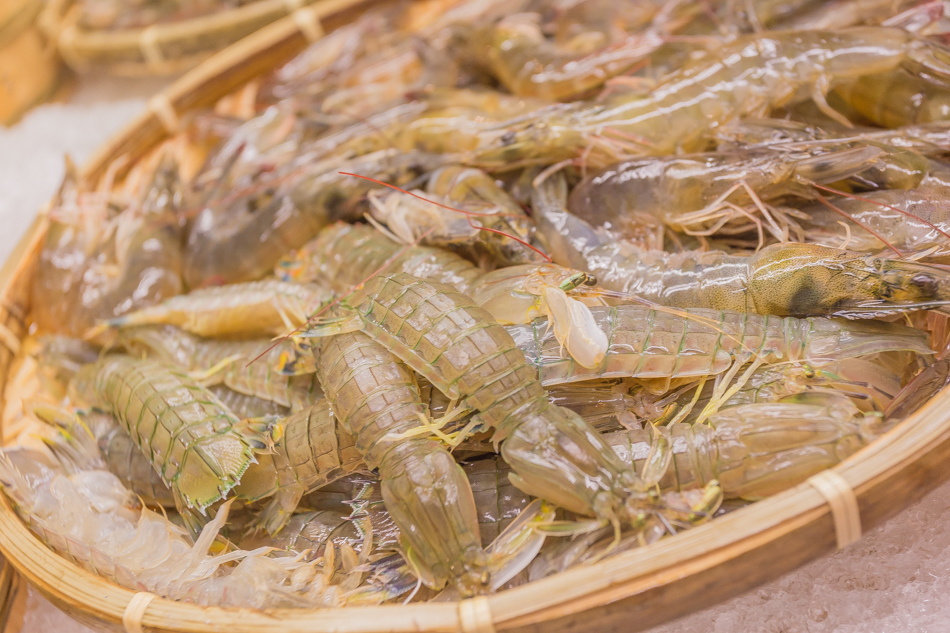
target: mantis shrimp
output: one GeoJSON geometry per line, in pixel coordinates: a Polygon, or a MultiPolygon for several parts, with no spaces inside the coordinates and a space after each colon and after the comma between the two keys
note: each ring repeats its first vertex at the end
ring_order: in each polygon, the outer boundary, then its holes
{"type": "MultiPolygon", "coordinates": [[[[349,315],[302,336],[329,336],[331,342],[346,332],[365,331],[458,404],[455,413],[477,411],[469,426],[495,430],[494,441],[502,443],[502,455],[512,468],[512,482],[521,490],[572,511],[595,516],[618,527],[623,523],[639,523],[645,515],[663,511],[631,468],[622,464],[594,431],[572,411],[550,404],[530,365],[507,332],[469,298],[448,287],[402,273],[375,276],[343,304],[349,315]]],[[[714,489],[707,500],[715,505],[716,494],[714,489]]]]}

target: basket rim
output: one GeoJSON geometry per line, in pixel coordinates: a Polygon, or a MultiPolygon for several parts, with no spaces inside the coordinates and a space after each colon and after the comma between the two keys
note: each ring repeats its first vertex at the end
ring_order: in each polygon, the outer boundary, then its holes
{"type": "Polygon", "coordinates": [[[196,16],[188,19],[142,27],[114,29],[95,29],[82,27],[77,24],[64,23],[69,16],[69,10],[75,0],[61,0],[48,3],[43,19],[44,27],[48,33],[55,34],[55,40],[62,46],[91,53],[119,48],[139,49],[144,34],[147,30],[158,45],[221,30],[231,25],[255,21],[269,14],[289,14],[294,11],[320,2],[320,0],[260,0],[220,12],[196,16]],[[72,29],[68,42],[64,42],[63,33],[66,28],[72,29]],[[228,20],[222,20],[222,16],[227,16],[228,20]]]}
{"type": "MultiPolygon", "coordinates": [[[[642,599],[654,600],[668,612],[632,622],[628,611],[624,618],[627,630],[637,630],[678,617],[773,578],[835,549],[835,527],[828,502],[815,488],[805,483],[647,547],[620,553],[592,565],[577,567],[557,575],[478,599],[491,615],[491,630],[529,629],[546,622],[566,631],[579,625],[575,616],[592,608],[628,609],[642,599]],[[808,532],[810,545],[794,555],[775,556],[748,578],[731,579],[732,587],[712,587],[707,577],[728,562],[755,555],[780,539],[808,532]],[[689,599],[669,593],[675,587],[687,587],[689,599]]],[[[940,467],[950,453],[950,386],[885,435],[832,469],[855,491],[864,528],[876,526],[949,478],[950,469],[940,467]]],[[[394,632],[475,630],[462,605],[470,601],[337,608],[260,610],[209,607],[155,597],[141,621],[146,628],[163,631],[202,632],[216,630],[317,632],[331,629],[353,633],[384,630],[394,632]]],[[[43,544],[18,517],[6,495],[0,495],[0,551],[22,576],[58,604],[92,619],[118,626],[134,592],[76,566],[43,544]]],[[[247,57],[278,46],[295,52],[307,42],[291,18],[283,18],[214,56],[159,94],[179,113],[212,102],[214,94],[228,93],[255,74],[248,70],[247,57]],[[212,90],[208,79],[225,75],[226,81],[212,90]]],[[[162,119],[150,108],[104,145],[82,170],[85,182],[96,181],[110,162],[132,146],[149,148],[161,139],[162,119]]],[[[23,278],[40,249],[48,222],[42,211],[0,270],[0,304],[9,305],[14,283],[23,278]]],[[[312,6],[322,17],[368,4],[368,0],[320,0],[312,6]]]]}

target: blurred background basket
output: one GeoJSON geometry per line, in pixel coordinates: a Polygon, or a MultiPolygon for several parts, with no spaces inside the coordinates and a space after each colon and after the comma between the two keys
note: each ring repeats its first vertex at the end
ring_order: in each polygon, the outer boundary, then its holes
{"type": "MultiPolygon", "coordinates": [[[[57,606],[88,626],[101,630],[211,632],[231,630],[282,633],[333,631],[348,633],[378,631],[401,632],[417,631],[483,633],[494,631],[635,631],[668,621],[743,592],[853,541],[861,532],[886,520],[950,477],[950,391],[944,390],[923,408],[879,440],[831,470],[834,474],[799,486],[647,547],[633,550],[533,583],[490,596],[465,601],[338,609],[261,611],[203,607],[156,598],[146,603],[133,592],[76,567],[41,543],[19,519],[6,497],[0,497],[0,550],[18,572],[57,606]]],[[[132,163],[178,129],[181,118],[192,109],[207,107],[298,53],[310,41],[354,19],[371,3],[364,0],[320,0],[266,27],[204,62],[151,100],[146,111],[106,145],[88,162],[81,177],[90,185],[98,183],[111,163],[123,155],[132,163]]],[[[42,213],[0,272],[0,390],[8,398],[7,374],[30,323],[30,281],[46,228],[42,213]]],[[[1,583],[17,582],[7,566],[0,573],[0,600],[15,594],[1,583]]]]}
{"type": "MultiPolygon", "coordinates": [[[[318,0],[256,0],[228,9],[190,18],[133,28],[94,28],[81,22],[81,7],[73,0],[49,0],[41,19],[42,28],[56,45],[63,59],[77,73],[99,70],[123,76],[162,75],[177,74],[192,68],[215,53],[276,20],[293,13],[302,24],[313,21],[308,14],[301,11],[318,0]]],[[[319,37],[319,33],[311,31],[311,37],[319,37]]]]}
{"type": "Polygon", "coordinates": [[[0,0],[0,125],[9,125],[21,117],[24,112],[33,106],[48,99],[57,91],[63,78],[62,65],[54,46],[40,29],[37,21],[45,4],[38,0],[0,0]]]}

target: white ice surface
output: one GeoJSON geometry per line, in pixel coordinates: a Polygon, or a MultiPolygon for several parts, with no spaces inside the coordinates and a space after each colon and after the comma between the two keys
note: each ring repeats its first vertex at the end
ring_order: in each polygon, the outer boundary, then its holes
{"type": "MultiPolygon", "coordinates": [[[[653,630],[650,633],[884,633],[911,632],[934,633],[950,631],[950,483],[927,495],[924,500],[847,550],[816,561],[779,580],[726,603],[653,630]]],[[[145,99],[161,85],[153,81],[93,79],[83,81],[68,104],[51,104],[37,109],[11,130],[0,129],[0,262],[7,256],[35,213],[53,195],[62,175],[62,155],[69,152],[80,164],[89,154],[144,107],[145,99]]],[[[32,591],[22,633],[88,633],[87,629],[69,619],[32,591]]]]}

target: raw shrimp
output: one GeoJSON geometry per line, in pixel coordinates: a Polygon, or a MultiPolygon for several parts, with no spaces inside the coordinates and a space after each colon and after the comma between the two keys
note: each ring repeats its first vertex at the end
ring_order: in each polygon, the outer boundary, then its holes
{"type": "MultiPolygon", "coordinates": [[[[599,362],[606,349],[606,339],[593,328],[585,303],[573,295],[572,290],[594,281],[589,274],[548,264],[511,266],[487,273],[452,254],[438,249],[414,246],[400,248],[381,234],[365,226],[334,225],[325,230],[282,268],[292,278],[297,270],[300,278],[325,283],[341,294],[347,293],[380,271],[399,271],[449,284],[461,292],[468,293],[500,323],[528,323],[538,314],[552,318],[558,340],[581,362],[589,365],[599,362]]],[[[587,303],[600,304],[596,296],[587,303]]]]}
{"type": "Polygon", "coordinates": [[[808,244],[775,244],[749,256],[735,256],[716,251],[673,254],[644,250],[608,235],[564,210],[565,182],[553,176],[534,191],[533,206],[539,231],[557,262],[593,273],[603,287],[667,306],[716,309],[782,316],[809,316],[816,315],[868,318],[931,308],[939,309],[950,301],[950,274],[935,266],[808,244]]]}
{"type": "Polygon", "coordinates": [[[901,390],[901,375],[888,368],[886,361],[872,358],[850,358],[838,361],[786,363],[760,367],[734,388],[720,383],[723,377],[728,384],[729,374],[720,374],[715,380],[694,382],[660,393],[648,382],[634,385],[631,389],[629,398],[635,402],[629,409],[630,413],[646,422],[661,423],[674,419],[683,422],[693,422],[702,416],[705,420],[716,411],[745,404],[772,403],[800,394],[835,393],[848,396],[860,410],[867,413],[884,410],[901,390]]]}
{"type": "Polygon", "coordinates": [[[499,456],[491,456],[462,465],[470,484],[475,499],[482,545],[487,548],[531,502],[530,497],[512,485],[509,479],[510,468],[499,456]]]}
{"type": "Polygon", "coordinates": [[[931,354],[925,332],[899,324],[874,321],[844,321],[822,318],[780,317],[699,309],[664,311],[632,305],[590,308],[595,327],[606,334],[609,345],[601,362],[587,368],[564,352],[543,318],[526,325],[508,326],[507,331],[545,386],[600,378],[629,377],[642,379],[659,378],[663,379],[712,376],[727,371],[736,360],[772,363],[792,361],[826,361],[905,349],[925,356],[931,354]]]}
{"type": "Polygon", "coordinates": [[[449,581],[464,595],[484,592],[489,583],[489,560],[481,546],[475,503],[468,481],[448,451],[432,440],[421,436],[401,438],[402,434],[418,428],[426,417],[418,389],[409,370],[380,345],[362,333],[351,332],[319,340],[316,348],[318,376],[341,425],[357,437],[357,446],[370,467],[379,469],[383,496],[388,510],[401,530],[403,547],[412,567],[427,586],[440,590],[449,581]]]}
{"type": "Polygon", "coordinates": [[[637,398],[629,393],[630,385],[618,378],[594,381],[587,381],[579,385],[569,383],[550,387],[546,389],[549,399],[553,404],[570,409],[576,413],[595,429],[600,432],[612,431],[627,428],[639,428],[641,424],[635,412],[640,405],[637,398]]]}
{"type": "Polygon", "coordinates": [[[801,222],[809,241],[826,246],[846,248],[853,251],[878,252],[889,246],[906,253],[926,253],[926,259],[941,261],[950,254],[950,189],[942,187],[924,187],[919,189],[867,192],[856,198],[839,198],[829,201],[836,209],[817,203],[806,206],[801,209],[809,218],[801,222]]]}
{"type": "MultiPolygon", "coordinates": [[[[253,527],[261,527],[273,534],[282,528],[304,495],[356,472],[367,471],[367,467],[355,445],[355,439],[337,426],[326,401],[321,399],[316,404],[288,417],[267,416],[266,420],[272,428],[278,425],[281,431],[272,451],[258,455],[256,462],[250,465],[232,492],[234,498],[248,503],[267,500],[255,513],[253,527]]],[[[92,430],[96,436],[107,467],[136,493],[159,505],[171,507],[175,505],[170,491],[159,474],[152,469],[150,460],[132,441],[125,429],[100,425],[92,430]]],[[[81,439],[81,433],[71,433],[81,439]]]]}
{"type": "Polygon", "coordinates": [[[111,318],[158,302],[181,292],[181,256],[179,215],[182,201],[177,165],[166,159],[159,165],[147,187],[142,201],[124,205],[114,217],[93,217],[94,205],[73,190],[69,174],[60,194],[59,206],[51,213],[50,225],[45,237],[33,283],[34,310],[32,314],[38,326],[49,332],[80,335],[100,319],[111,318]]]}
{"type": "Polygon", "coordinates": [[[472,158],[475,164],[495,169],[507,169],[528,164],[550,164],[581,157],[589,164],[602,166],[631,155],[660,155],[703,150],[714,127],[738,118],[767,115],[771,109],[811,98],[831,117],[840,121],[843,117],[828,106],[824,98],[829,89],[851,78],[879,74],[898,67],[909,67],[940,76],[950,75],[946,52],[940,45],[918,38],[899,28],[861,27],[836,31],[791,31],[755,34],[740,38],[680,69],[647,97],[631,99],[624,95],[596,103],[581,102],[550,107],[528,116],[485,129],[472,158]]]}
{"type": "Polygon", "coordinates": [[[836,87],[835,94],[864,117],[877,125],[890,128],[905,125],[935,122],[944,122],[950,120],[950,87],[943,76],[935,81],[899,68],[887,73],[881,73],[855,79],[836,87]]]}
{"type": "Polygon", "coordinates": [[[515,95],[561,101],[570,100],[599,87],[608,79],[624,72],[656,50],[664,41],[659,32],[651,30],[631,34],[619,42],[604,47],[602,39],[589,32],[584,36],[574,38],[564,47],[545,39],[538,14],[518,13],[504,18],[492,25],[476,29],[471,37],[470,46],[483,52],[485,64],[505,87],[515,95]]]}
{"type": "Polygon", "coordinates": [[[227,496],[255,460],[255,454],[273,443],[265,428],[242,423],[210,394],[187,375],[155,361],[139,360],[125,356],[115,355],[105,357],[89,369],[93,380],[91,400],[113,414],[143,452],[148,456],[154,468],[171,489],[180,513],[198,522],[193,510],[202,513],[208,506],[227,496]]]}
{"type": "Polygon", "coordinates": [[[542,256],[527,246],[533,236],[533,225],[519,204],[485,173],[477,169],[460,166],[446,166],[438,169],[429,176],[425,200],[395,192],[390,193],[382,200],[370,198],[374,203],[371,212],[374,218],[383,223],[404,243],[440,246],[459,253],[471,261],[503,266],[542,262],[542,256]],[[436,205],[428,200],[436,200],[447,207],[436,205]]]}
{"type": "Polygon", "coordinates": [[[258,456],[259,462],[249,468],[234,491],[237,498],[253,501],[268,498],[268,502],[254,522],[272,534],[277,533],[288,521],[303,495],[357,471],[365,471],[367,467],[356,445],[356,439],[343,429],[338,428],[327,401],[322,399],[315,404],[289,417],[280,419],[264,418],[269,427],[279,425],[283,433],[275,440],[273,449],[269,454],[258,456]]]}
{"type": "Polygon", "coordinates": [[[118,343],[131,353],[143,352],[164,362],[177,365],[190,372],[200,375],[202,383],[206,386],[221,384],[236,392],[268,401],[298,411],[320,395],[313,380],[303,376],[285,376],[278,371],[282,359],[293,352],[293,342],[289,340],[274,342],[268,339],[221,340],[202,338],[170,325],[158,326],[141,326],[122,328],[119,332],[118,343]]]}
{"type": "Polygon", "coordinates": [[[790,230],[798,227],[793,219],[767,203],[782,197],[814,198],[812,182],[831,183],[862,171],[884,151],[879,147],[859,146],[835,151],[796,151],[792,148],[776,150],[772,148],[750,149],[740,152],[715,152],[679,157],[661,157],[623,162],[588,176],[571,191],[567,206],[571,213],[590,223],[627,238],[636,239],[645,231],[652,233],[664,226],[692,235],[735,234],[758,228],[761,243],[764,228],[781,241],[788,241],[790,230]]]}
{"type": "Polygon", "coordinates": [[[342,163],[338,157],[300,167],[293,163],[268,180],[256,183],[230,200],[212,200],[191,222],[185,248],[184,278],[191,288],[212,284],[254,280],[264,276],[287,251],[301,246],[327,224],[343,219],[355,220],[362,215],[361,204],[364,194],[377,185],[366,180],[340,175],[340,170],[359,173],[399,184],[407,182],[424,170],[430,170],[442,162],[443,158],[430,155],[385,150],[342,163]]]}
{"type": "Polygon", "coordinates": [[[886,420],[900,421],[921,408],[929,401],[942,389],[950,383],[950,361],[944,358],[936,361],[930,366],[926,368],[910,381],[884,412],[886,420]]]}
{"type": "Polygon", "coordinates": [[[433,279],[467,290],[484,274],[483,270],[461,257],[443,249],[414,245],[402,246],[371,227],[361,224],[349,224],[338,222],[323,229],[315,238],[300,249],[280,262],[276,271],[278,276],[296,282],[325,284],[338,293],[347,293],[388,263],[387,270],[406,272],[433,279]]]}
{"type": "Polygon", "coordinates": [[[29,451],[4,451],[0,456],[0,483],[15,502],[19,514],[38,537],[67,559],[128,589],[150,592],[171,599],[184,600],[206,605],[261,608],[335,606],[342,604],[339,592],[321,581],[322,561],[305,562],[295,557],[269,555],[267,548],[250,551],[237,550],[211,556],[208,551],[228,517],[228,505],[224,506],[192,545],[179,528],[160,515],[137,507],[133,496],[112,474],[101,470],[83,470],[67,474],[40,454],[29,451]],[[309,580],[294,587],[290,580],[308,566],[313,569],[302,575],[309,580]]]}
{"type": "Polygon", "coordinates": [[[322,336],[362,328],[458,404],[454,413],[477,411],[470,426],[495,430],[494,441],[503,442],[502,455],[513,470],[512,482],[521,490],[575,512],[592,515],[618,526],[623,522],[638,524],[643,516],[662,511],[631,468],[620,463],[596,433],[573,412],[549,403],[534,371],[507,332],[469,298],[444,285],[399,273],[376,276],[342,305],[352,314],[308,334],[322,336]]]}
{"type": "Polygon", "coordinates": [[[655,482],[663,490],[680,490],[703,487],[709,480],[719,481],[725,497],[753,500],[778,493],[799,483],[814,474],[837,464],[882,433],[881,416],[861,414],[846,397],[836,395],[810,402],[807,397],[798,402],[791,399],[776,403],[748,404],[721,410],[704,424],[690,425],[677,423],[667,427],[648,426],[645,430],[618,431],[604,436],[625,462],[635,464],[644,480],[655,482]]]}
{"type": "Polygon", "coordinates": [[[198,290],[171,298],[160,304],[110,320],[106,325],[120,328],[143,325],[165,324],[177,326],[189,332],[203,336],[234,337],[275,335],[287,332],[304,323],[325,304],[333,298],[328,291],[316,285],[287,283],[274,280],[235,284],[198,290]]]}
{"type": "Polygon", "coordinates": [[[565,353],[544,319],[538,319],[528,325],[508,326],[507,330],[545,386],[602,378],[659,378],[666,379],[711,376],[727,371],[736,360],[774,363],[792,361],[826,361],[904,349],[926,355],[931,353],[925,332],[899,324],[874,321],[837,321],[832,319],[761,316],[754,314],[695,309],[668,312],[630,305],[590,308],[595,327],[606,334],[608,346],[602,361],[596,365],[584,366],[565,353]]]}
{"type": "MultiPolygon", "coordinates": [[[[290,517],[303,495],[358,471],[366,471],[367,467],[350,434],[338,428],[326,401],[321,399],[313,405],[288,417],[269,416],[258,422],[266,422],[267,427],[280,429],[271,451],[257,455],[231,492],[235,499],[251,502],[267,499],[267,503],[257,513],[253,525],[262,527],[272,534],[278,532],[290,517]]],[[[115,424],[111,417],[103,422],[101,413],[88,428],[97,441],[106,467],[146,501],[162,506],[177,506],[174,493],[168,487],[164,473],[152,467],[152,460],[129,435],[127,429],[115,424]]],[[[64,445],[91,452],[82,444],[84,432],[67,423],[64,427],[70,440],[64,445]]],[[[185,516],[186,523],[192,525],[191,517],[185,516]]]]}

